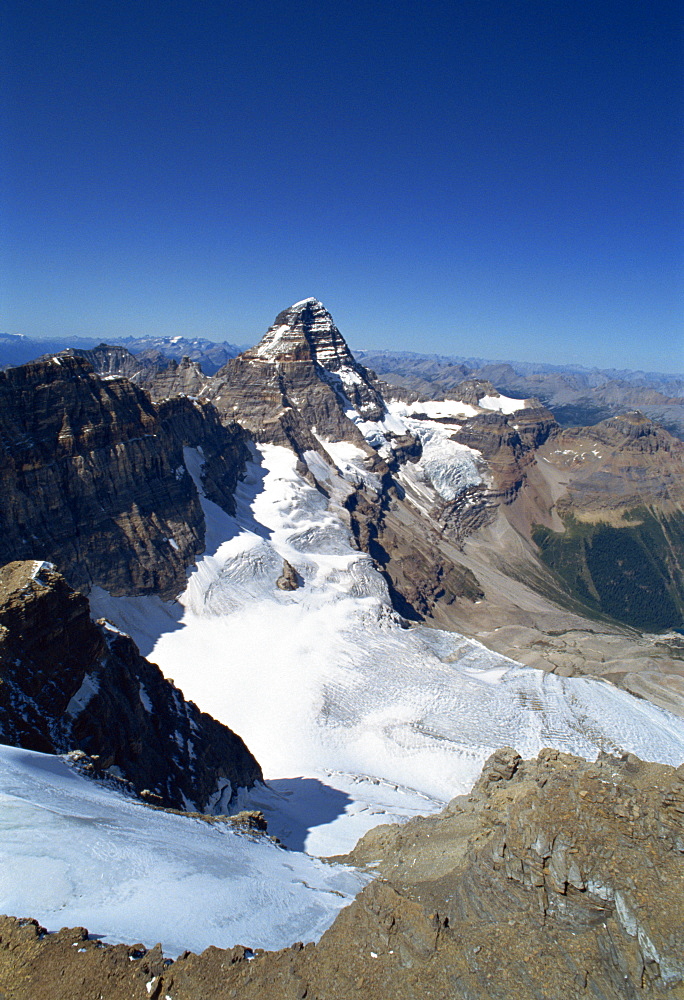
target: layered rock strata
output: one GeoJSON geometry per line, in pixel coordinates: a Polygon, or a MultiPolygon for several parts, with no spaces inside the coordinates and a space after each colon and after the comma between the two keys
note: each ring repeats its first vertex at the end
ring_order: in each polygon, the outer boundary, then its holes
{"type": "Polygon", "coordinates": [[[217,373],[211,397],[220,412],[237,418],[259,440],[288,445],[301,454],[304,450],[320,448],[315,433],[331,436],[333,440],[351,440],[366,449],[365,441],[348,414],[350,409],[367,421],[382,417],[384,409],[382,397],[371,373],[356,362],[330,315],[320,302],[312,298],[296,304],[278,315],[258,346],[230,361],[217,373]]]}
{"type": "Polygon", "coordinates": [[[79,357],[64,356],[0,372],[0,485],[4,500],[0,514],[0,561],[31,558],[53,561],[65,574],[71,584],[85,590],[97,584],[114,594],[156,593],[172,598],[184,588],[187,568],[204,549],[204,520],[196,487],[186,469],[183,456],[184,445],[202,446],[209,456],[211,490],[227,500],[244,460],[244,433],[234,425],[223,426],[209,405],[188,401],[155,407],[147,394],[123,377],[98,378],[88,362],[79,357]]]}
{"type": "Polygon", "coordinates": [[[0,742],[46,753],[83,752],[73,757],[97,777],[123,780],[161,805],[204,812],[225,811],[239,788],[249,788],[262,779],[260,767],[237,735],[183,699],[181,692],[164,679],[159,668],[142,657],[131,639],[104,621],[92,622],[86,597],[72,589],[48,563],[14,562],[0,569],[0,742]]]}
{"type": "Polygon", "coordinates": [[[684,917],[680,903],[684,886],[684,769],[603,755],[594,764],[556,751],[542,751],[536,760],[524,762],[514,751],[504,748],[491,757],[471,795],[454,799],[440,815],[370,830],[348,858],[380,875],[337,918],[317,945],[298,943],[277,953],[253,952],[243,946],[225,950],[213,946],[198,956],[187,953],[167,964],[159,948],[104,946],[79,929],[46,935],[34,922],[5,918],[0,923],[0,990],[12,986],[14,1000],[61,995],[54,988],[66,989],[71,1000],[90,998],[106,982],[109,999],[170,996],[177,1000],[303,1000],[366,1000],[367,996],[396,1000],[423,1000],[427,997],[461,1000],[564,1000],[585,997],[606,1000],[673,1000],[684,995],[684,917]]]}

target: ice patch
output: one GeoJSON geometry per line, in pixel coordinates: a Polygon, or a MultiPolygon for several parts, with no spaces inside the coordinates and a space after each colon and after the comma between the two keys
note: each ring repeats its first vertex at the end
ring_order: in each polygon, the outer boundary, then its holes
{"type": "Polygon", "coordinates": [[[479,399],[479,404],[482,408],[507,414],[511,414],[528,407],[527,400],[513,398],[502,395],[493,396],[485,395],[479,399]]]}
{"type": "MultiPolygon", "coordinates": [[[[432,420],[443,420],[447,419],[462,420],[474,416],[479,412],[477,408],[469,404],[456,400],[430,400],[422,402],[415,402],[405,407],[406,415],[417,416],[423,414],[432,420]]],[[[392,405],[396,413],[399,407],[396,403],[392,405]]]]}
{"type": "Polygon", "coordinates": [[[36,560],[33,563],[30,575],[33,580],[40,584],[44,583],[40,579],[40,575],[45,571],[55,571],[55,565],[46,561],[36,560]]]}
{"type": "Polygon", "coordinates": [[[367,469],[366,464],[369,459],[369,455],[356,445],[346,441],[333,442],[315,433],[314,435],[329,455],[343,476],[354,483],[368,485],[377,492],[381,489],[381,478],[367,469]]]}
{"type": "Polygon", "coordinates": [[[139,694],[140,700],[145,710],[149,713],[153,713],[153,706],[148,694],[142,682],[140,682],[139,687],[139,694]]]}
{"type": "Polygon", "coordinates": [[[77,692],[73,695],[68,704],[65,712],[72,717],[76,716],[85,709],[91,700],[99,691],[99,681],[95,676],[86,674],[77,692]]]}

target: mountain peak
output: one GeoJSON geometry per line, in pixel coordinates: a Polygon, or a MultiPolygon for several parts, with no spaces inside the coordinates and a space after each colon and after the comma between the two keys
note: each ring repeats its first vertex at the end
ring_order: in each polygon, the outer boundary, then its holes
{"type": "Polygon", "coordinates": [[[343,337],[330,314],[318,299],[310,297],[296,303],[279,313],[274,322],[255,349],[247,353],[253,358],[265,361],[311,360],[330,371],[337,371],[341,366],[355,366],[353,357],[343,337]]]}

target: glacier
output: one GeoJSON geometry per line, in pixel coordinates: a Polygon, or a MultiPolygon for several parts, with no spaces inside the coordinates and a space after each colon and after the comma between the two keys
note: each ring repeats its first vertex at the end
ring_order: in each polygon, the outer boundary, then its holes
{"type": "MultiPolygon", "coordinates": [[[[201,494],[206,521],[206,552],[190,573],[184,593],[173,603],[154,597],[116,598],[96,589],[90,596],[92,611],[132,635],[142,650],[201,708],[240,733],[261,764],[267,781],[230,805],[264,810],[271,831],[289,850],[221,824],[153,809],[80,776],[61,759],[10,748],[0,748],[0,911],[35,917],[53,931],[66,923],[82,925],[110,941],[162,943],[167,954],[214,945],[278,948],[297,940],[316,940],[369,876],[319,859],[344,853],[372,826],[438,810],[452,797],[470,790],[485,760],[495,748],[510,744],[526,758],[547,745],[594,759],[600,751],[634,753],[646,759],[677,765],[684,761],[684,721],[597,678],[564,678],[527,668],[460,635],[420,624],[409,626],[393,611],[384,579],[367,555],[355,548],[340,506],[346,478],[364,470],[360,450],[342,444],[307,456],[318,480],[326,483],[327,497],[299,473],[295,453],[277,445],[258,445],[237,492],[237,514],[233,518],[201,494]],[[286,559],[297,571],[303,585],[286,593],[275,586],[286,559]]],[[[438,464],[420,479],[426,492],[447,481],[453,470],[439,474],[438,464]]],[[[201,491],[202,453],[187,449],[186,464],[201,491]]],[[[423,431],[439,436],[437,426],[422,423],[423,431]]]]}

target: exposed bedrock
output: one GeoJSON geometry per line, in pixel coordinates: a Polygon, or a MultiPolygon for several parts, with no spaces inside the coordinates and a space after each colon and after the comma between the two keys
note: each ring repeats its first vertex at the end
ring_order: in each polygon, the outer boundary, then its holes
{"type": "Polygon", "coordinates": [[[109,1000],[168,996],[178,1000],[304,1000],[367,1000],[368,996],[389,1000],[507,1000],[599,998],[603,1000],[671,1000],[684,996],[684,769],[645,763],[630,755],[620,759],[603,755],[594,764],[557,751],[543,750],[535,761],[522,761],[515,751],[505,747],[489,758],[471,795],[454,799],[442,813],[401,825],[375,827],[347,858],[378,875],[339,916],[317,944],[297,944],[276,953],[250,952],[247,947],[215,948],[165,964],[160,948],[104,946],[78,929],[45,935],[33,921],[0,920],[0,990],[11,984],[13,1000],[68,996],[73,1000],[91,998],[106,981],[109,1000]]]}
{"type": "Polygon", "coordinates": [[[72,585],[87,590],[96,583],[114,594],[156,593],[172,598],[184,588],[187,568],[204,549],[204,520],[197,491],[183,461],[183,446],[202,446],[207,457],[208,493],[229,507],[231,493],[244,461],[243,431],[235,426],[224,427],[210,404],[174,399],[156,408],[147,394],[123,377],[99,378],[81,357],[64,356],[48,361],[26,365],[0,373],[0,483],[4,500],[0,514],[0,561],[31,558],[55,562],[72,585]]]}
{"type": "Polygon", "coordinates": [[[239,737],[186,700],[156,666],[142,657],[132,639],[106,623],[91,621],[87,598],[70,588],[62,576],[49,565],[29,561],[11,563],[0,569],[0,742],[46,753],[84,752],[91,760],[80,758],[86,769],[95,776],[126,779],[137,793],[146,790],[159,797],[153,801],[176,808],[223,812],[240,787],[250,787],[262,778],[260,767],[239,737]]]}
{"type": "Polygon", "coordinates": [[[524,483],[529,466],[534,462],[536,449],[557,433],[558,427],[551,413],[542,407],[520,409],[512,416],[496,412],[479,414],[467,420],[462,427],[454,436],[455,440],[479,451],[487,461],[488,468],[492,474],[496,498],[506,503],[513,500],[524,483]]]}
{"type": "Polygon", "coordinates": [[[300,455],[306,450],[317,450],[320,446],[315,434],[334,440],[351,440],[366,450],[365,440],[347,413],[352,409],[369,421],[382,416],[384,405],[373,375],[355,361],[331,316],[318,300],[308,298],[280,313],[259,344],[226,364],[215,376],[209,396],[225,417],[236,416],[257,440],[292,447],[300,455]]]}
{"type": "Polygon", "coordinates": [[[349,515],[352,533],[357,545],[371,556],[386,580],[395,610],[410,620],[420,620],[437,614],[438,605],[447,607],[461,597],[473,601],[483,598],[483,592],[473,572],[452,559],[446,550],[451,547],[429,523],[417,517],[411,509],[397,500],[390,487],[379,495],[372,495],[362,489],[353,490],[344,502],[349,515]]]}

